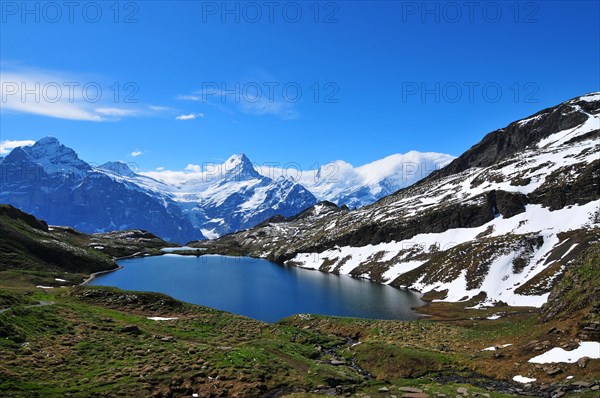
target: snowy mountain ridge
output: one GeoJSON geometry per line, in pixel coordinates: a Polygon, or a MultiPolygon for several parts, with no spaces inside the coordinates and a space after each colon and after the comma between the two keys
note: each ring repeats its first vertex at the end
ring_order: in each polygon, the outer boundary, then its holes
{"type": "Polygon", "coordinates": [[[135,172],[124,162],[109,162],[97,167],[93,167],[79,158],[75,151],[62,145],[55,137],[45,137],[32,146],[15,148],[0,164],[0,171],[2,175],[0,201],[14,206],[54,224],[69,225],[85,232],[95,233],[121,229],[144,229],[155,233],[165,239],[181,243],[205,237],[201,231],[206,231],[206,236],[213,237],[253,226],[277,214],[291,216],[317,203],[315,197],[296,182],[282,178],[272,180],[259,174],[245,155],[233,155],[219,170],[222,174],[209,178],[193,179],[174,185],[135,172]]]}
{"type": "Polygon", "coordinates": [[[189,237],[204,238],[199,230],[195,229],[184,216],[176,203],[168,196],[138,184],[130,169],[124,164],[111,163],[95,168],[80,159],[74,151],[60,144],[56,138],[48,137],[38,141],[32,146],[15,148],[0,162],[0,202],[10,204],[22,210],[40,217],[55,225],[68,225],[84,232],[102,232],[129,229],[141,229],[152,231],[168,240],[179,242],[188,241],[189,237]]]}
{"type": "Polygon", "coordinates": [[[122,229],[146,229],[168,240],[184,242],[205,237],[216,238],[225,234],[252,227],[274,216],[291,217],[314,205],[320,200],[330,200],[355,207],[368,204],[435,170],[437,162],[447,162],[453,158],[449,155],[413,152],[403,155],[396,155],[356,168],[344,162],[330,163],[313,172],[317,178],[306,175],[297,179],[280,174],[270,178],[244,154],[234,155],[221,164],[206,165],[202,171],[199,166],[189,165],[187,173],[155,172],[135,172],[128,164],[121,162],[109,162],[94,167],[79,158],[75,151],[64,146],[55,137],[45,137],[32,146],[15,148],[0,164],[3,175],[1,201],[15,206],[55,224],[66,224],[90,233],[122,229]],[[335,178],[331,178],[331,168],[340,163],[344,169],[336,169],[335,178]],[[34,175],[29,181],[24,181],[23,176],[28,173],[34,175]],[[312,187],[316,195],[304,186],[303,182],[312,187]],[[153,221],[157,214],[162,214],[159,221],[153,221]],[[144,208],[153,209],[150,213],[144,212],[144,208]]]}
{"type": "Polygon", "coordinates": [[[384,198],[372,205],[351,211],[328,204],[324,213],[322,204],[305,212],[303,217],[271,221],[250,230],[227,236],[215,241],[192,244],[217,253],[235,252],[265,258],[284,264],[357,277],[418,290],[444,301],[461,301],[478,297],[481,306],[503,302],[513,305],[541,306],[547,299],[551,289],[576,257],[589,246],[600,241],[600,94],[596,93],[571,100],[486,135],[482,141],[444,167],[417,183],[384,198]]]}
{"type": "Polygon", "coordinates": [[[356,167],[349,163],[342,160],[332,161],[313,170],[284,169],[269,167],[258,167],[258,171],[264,176],[290,176],[316,196],[319,201],[330,201],[340,206],[345,205],[351,208],[363,207],[414,183],[426,177],[432,172],[441,168],[453,160],[454,156],[440,153],[411,151],[404,154],[394,154],[367,164],[356,167]]]}

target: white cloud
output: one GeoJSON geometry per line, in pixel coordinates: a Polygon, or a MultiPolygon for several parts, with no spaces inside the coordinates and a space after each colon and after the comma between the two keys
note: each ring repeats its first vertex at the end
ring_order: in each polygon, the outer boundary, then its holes
{"type": "Polygon", "coordinates": [[[200,165],[188,164],[184,170],[187,171],[198,173],[201,172],[202,168],[200,165]]]}
{"type": "Polygon", "coordinates": [[[143,153],[142,151],[136,150],[137,151],[134,151],[129,155],[133,157],[138,157],[142,155],[143,153]]]}
{"type": "Polygon", "coordinates": [[[190,180],[198,180],[202,181],[204,178],[204,173],[200,172],[182,171],[176,171],[168,170],[164,169],[164,170],[141,172],[139,174],[159,180],[169,184],[177,185],[190,180]]]}
{"type": "Polygon", "coordinates": [[[194,95],[179,95],[175,98],[178,100],[196,101],[200,101],[202,99],[200,96],[194,95]]]}
{"type": "Polygon", "coordinates": [[[192,120],[196,119],[200,117],[201,118],[205,116],[203,113],[194,113],[190,114],[180,115],[175,118],[177,120],[192,120]]]}
{"type": "Polygon", "coordinates": [[[62,119],[99,122],[119,120],[124,117],[143,116],[157,110],[133,109],[129,107],[123,107],[114,101],[114,92],[109,88],[109,84],[69,73],[19,67],[13,67],[11,71],[4,67],[0,75],[0,96],[2,113],[11,112],[30,114],[62,119]]]}
{"type": "Polygon", "coordinates": [[[201,165],[193,164],[189,164],[182,170],[175,171],[166,169],[162,166],[154,171],[140,172],[139,174],[147,176],[170,184],[177,185],[190,181],[207,182],[214,181],[219,179],[224,168],[219,164],[213,163],[206,164],[207,168],[205,171],[201,165]]]}
{"type": "Polygon", "coordinates": [[[132,109],[112,108],[96,108],[95,111],[97,113],[104,116],[114,116],[118,117],[131,116],[139,115],[140,111],[132,109]]]}
{"type": "Polygon", "coordinates": [[[155,112],[167,112],[174,111],[177,109],[171,108],[173,107],[165,106],[150,105],[149,104],[148,109],[155,112]]]}
{"type": "Polygon", "coordinates": [[[35,141],[31,140],[3,140],[5,141],[0,141],[0,155],[3,155],[7,154],[13,149],[17,147],[26,146],[30,146],[35,144],[35,141]]]}
{"type": "MultiPolygon", "coordinates": [[[[295,119],[299,116],[298,112],[294,109],[294,102],[282,100],[281,96],[271,94],[265,90],[252,93],[244,89],[239,89],[239,93],[224,91],[226,90],[196,91],[189,95],[177,95],[176,100],[193,101],[199,101],[206,105],[216,106],[223,111],[229,111],[224,105],[233,104],[237,109],[243,113],[251,115],[273,115],[285,120],[295,119]]],[[[187,120],[192,118],[182,118],[177,120],[187,120]]]]}
{"type": "Polygon", "coordinates": [[[244,113],[255,115],[274,115],[286,120],[295,119],[298,117],[298,113],[293,109],[292,104],[287,102],[274,100],[272,101],[265,97],[259,97],[261,98],[256,98],[251,101],[245,101],[241,103],[241,108],[244,113]]]}

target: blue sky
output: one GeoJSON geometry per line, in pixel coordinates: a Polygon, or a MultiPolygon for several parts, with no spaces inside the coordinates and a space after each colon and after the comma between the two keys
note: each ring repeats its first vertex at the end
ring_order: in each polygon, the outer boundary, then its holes
{"type": "Polygon", "coordinates": [[[100,163],[113,159],[137,163],[142,171],[160,168],[182,170],[186,165],[224,160],[234,153],[246,153],[255,163],[297,163],[307,168],[340,158],[358,166],[391,154],[416,150],[460,154],[481,139],[485,134],[512,121],[584,93],[600,90],[600,12],[598,2],[408,2],[404,1],[276,2],[227,2],[202,2],[198,1],[82,2],[71,10],[59,2],[1,2],[0,58],[2,85],[0,140],[35,140],[51,134],[75,149],[85,161],[100,163]]]}

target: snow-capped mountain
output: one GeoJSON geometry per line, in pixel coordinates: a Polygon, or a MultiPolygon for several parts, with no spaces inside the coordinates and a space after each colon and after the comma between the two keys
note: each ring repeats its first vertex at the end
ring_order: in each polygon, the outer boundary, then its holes
{"type": "Polygon", "coordinates": [[[32,146],[15,148],[0,164],[0,202],[13,205],[24,211],[46,220],[51,224],[68,225],[84,232],[94,233],[123,229],[142,229],[154,232],[167,240],[178,242],[186,242],[192,237],[199,239],[203,238],[201,232],[192,225],[176,203],[169,197],[155,190],[146,189],[123,175],[124,169],[114,171],[115,164],[95,169],[80,159],[73,150],[62,145],[52,136],[40,140],[32,146]]]}
{"type": "Polygon", "coordinates": [[[317,200],[310,192],[301,185],[289,178],[280,177],[273,179],[260,175],[246,156],[242,154],[233,156],[221,165],[213,165],[210,170],[198,176],[171,186],[170,192],[194,225],[200,228],[206,237],[213,238],[243,229],[252,227],[275,215],[292,216],[314,205],[317,200]]]}
{"type": "Polygon", "coordinates": [[[56,138],[46,137],[30,147],[16,147],[0,164],[1,181],[0,202],[10,204],[54,224],[67,225],[89,233],[126,229],[143,229],[154,233],[166,240],[183,243],[192,240],[204,238],[203,230],[209,238],[251,227],[275,215],[291,216],[315,204],[316,198],[298,183],[286,178],[270,179],[259,174],[245,155],[232,156],[228,161],[199,178],[186,180],[174,185],[134,172],[127,164],[120,162],[109,162],[94,168],[79,158],[75,151],[62,145],[56,138]]]}
{"type": "Polygon", "coordinates": [[[317,170],[311,170],[302,173],[298,181],[311,192],[321,201],[331,201],[339,206],[346,205],[351,208],[363,207],[391,194],[420,180],[454,160],[454,156],[439,153],[411,151],[405,154],[395,154],[359,167],[355,167],[348,163],[340,160],[323,165],[317,170]]]}
{"type": "Polygon", "coordinates": [[[550,291],[573,261],[591,245],[600,241],[600,92],[573,99],[486,135],[483,140],[446,166],[417,183],[382,199],[374,204],[351,212],[330,203],[320,203],[297,217],[272,220],[253,229],[226,236],[215,241],[192,243],[218,253],[242,253],[290,265],[364,278],[384,283],[412,288],[446,301],[460,301],[476,298],[483,305],[503,302],[513,305],[541,306],[547,299],[550,291]]]}

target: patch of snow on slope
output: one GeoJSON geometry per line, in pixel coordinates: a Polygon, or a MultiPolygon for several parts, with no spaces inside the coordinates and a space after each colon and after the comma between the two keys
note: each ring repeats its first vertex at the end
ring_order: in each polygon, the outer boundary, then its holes
{"type": "Polygon", "coordinates": [[[201,229],[201,231],[205,238],[210,240],[219,238],[220,236],[220,234],[213,229],[209,230],[210,229],[201,229]]]}
{"type": "Polygon", "coordinates": [[[600,101],[600,92],[594,92],[596,93],[591,93],[587,95],[581,97],[578,99],[588,102],[593,102],[600,101]]]}
{"type": "Polygon", "coordinates": [[[391,266],[387,271],[383,273],[383,277],[387,282],[388,284],[392,282],[397,276],[410,271],[417,268],[424,263],[421,261],[409,261],[397,263],[391,266]]]}
{"type": "Polygon", "coordinates": [[[562,145],[571,139],[600,128],[600,115],[589,115],[588,119],[581,125],[574,128],[561,131],[551,135],[546,138],[539,141],[538,148],[555,147],[562,145]]]}
{"type": "Polygon", "coordinates": [[[594,359],[600,359],[600,342],[581,342],[578,348],[571,351],[567,351],[562,348],[557,347],[550,350],[543,354],[530,359],[528,362],[541,364],[550,363],[574,363],[585,356],[594,359]]]}
{"type": "Polygon", "coordinates": [[[513,380],[520,383],[525,384],[531,383],[536,381],[538,379],[533,378],[529,378],[519,375],[513,377],[513,380]]]}
{"type": "MultiPolygon", "coordinates": [[[[322,253],[300,253],[290,261],[304,268],[318,269],[325,259],[337,259],[336,264],[345,261],[339,269],[340,274],[349,274],[357,267],[371,259],[374,254],[385,251],[382,261],[388,260],[401,251],[420,246],[423,253],[427,253],[430,247],[435,246],[447,250],[459,244],[476,240],[477,236],[493,226],[492,238],[509,234],[514,235],[537,233],[544,237],[544,244],[533,253],[530,264],[517,275],[512,272],[512,263],[515,253],[500,256],[493,261],[479,289],[467,290],[465,271],[456,279],[447,283],[426,284],[420,281],[408,287],[424,292],[431,290],[449,290],[448,296],[440,301],[459,301],[464,298],[476,296],[480,291],[486,291],[488,298],[488,302],[503,301],[511,305],[518,305],[539,307],[547,301],[548,294],[536,296],[525,296],[514,293],[513,289],[525,283],[545,269],[546,265],[542,260],[559,241],[556,235],[560,232],[591,226],[591,219],[598,210],[598,201],[579,206],[573,206],[553,211],[538,205],[526,205],[526,211],[508,219],[499,217],[479,227],[450,229],[441,233],[420,234],[406,240],[359,247],[346,246],[333,248],[322,253]]],[[[394,264],[383,274],[388,283],[399,276],[424,264],[428,260],[416,261],[400,261],[394,264]]]]}

